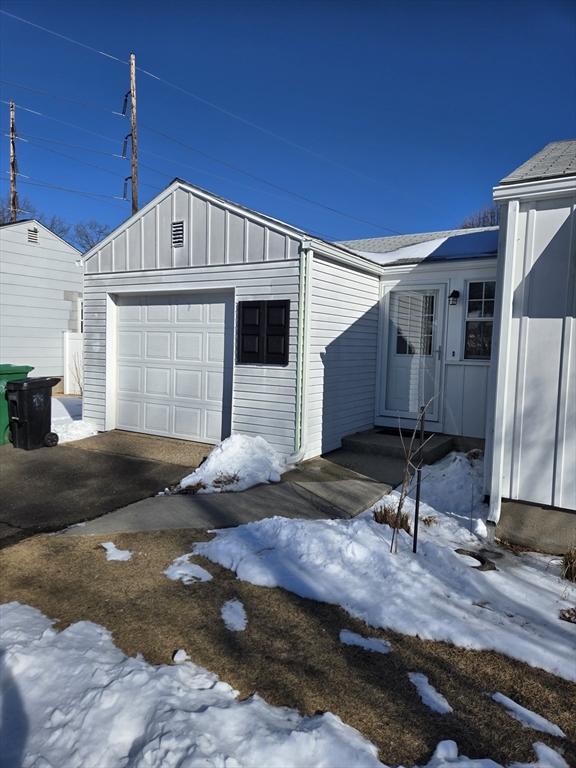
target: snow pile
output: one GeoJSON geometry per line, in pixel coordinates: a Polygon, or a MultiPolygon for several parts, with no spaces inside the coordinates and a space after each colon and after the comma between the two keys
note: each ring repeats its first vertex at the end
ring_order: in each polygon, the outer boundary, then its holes
{"type": "Polygon", "coordinates": [[[259,436],[255,437],[239,434],[234,434],[214,448],[204,463],[180,482],[180,489],[193,488],[199,493],[242,491],[259,484],[280,481],[281,475],[287,468],[286,462],[269,444],[265,439],[259,436]]]}
{"type": "Polygon", "coordinates": [[[121,550],[117,548],[113,542],[108,542],[100,544],[106,551],[106,559],[109,561],[126,561],[130,560],[133,554],[131,550],[121,550]]]}
{"type": "Polygon", "coordinates": [[[185,584],[189,584],[198,581],[206,582],[212,580],[212,575],[206,570],[197,564],[188,562],[192,555],[188,554],[176,558],[164,572],[167,577],[172,580],[180,580],[185,584]]]}
{"type": "MultiPolygon", "coordinates": [[[[354,768],[387,768],[378,761],[376,748],[359,733],[330,713],[305,718],[293,709],[271,706],[256,695],[239,702],[238,693],[212,673],[188,661],[183,648],[173,654],[174,665],[151,666],[140,657],[129,658],[113,645],[110,632],[92,622],[79,622],[58,633],[39,610],[15,603],[0,606],[0,657],[2,661],[2,721],[4,725],[0,763],[7,766],[147,766],[151,768],[204,767],[239,768],[258,765],[270,768],[334,768],[345,765],[354,768]]],[[[491,760],[460,757],[455,741],[442,741],[425,768],[502,768],[491,760]]],[[[509,768],[569,768],[558,752],[541,743],[534,743],[537,763],[515,764],[509,768]]]]}
{"type": "Polygon", "coordinates": [[[95,435],[97,431],[93,426],[82,420],[82,398],[65,397],[60,398],[52,398],[52,431],[58,434],[60,443],[70,442],[95,435]]]}
{"type": "Polygon", "coordinates": [[[173,653],[172,660],[175,664],[183,663],[190,660],[190,657],[184,649],[178,649],[173,653]]]}
{"type": "MultiPolygon", "coordinates": [[[[276,517],[230,529],[216,530],[214,540],[196,545],[194,551],[237,573],[239,578],[266,587],[283,587],[301,596],[343,606],[351,615],[365,620],[368,624],[431,640],[443,640],[468,649],[491,649],[572,680],[576,680],[573,650],[576,643],[576,625],[558,620],[558,611],[576,602],[576,586],[561,580],[556,559],[530,553],[515,554],[501,549],[496,571],[479,572],[453,550],[458,547],[473,549],[482,543],[470,530],[487,510],[481,501],[481,461],[454,454],[424,471],[421,517],[436,516],[437,522],[429,527],[421,523],[418,554],[412,555],[412,538],[400,530],[399,554],[389,554],[391,528],[374,522],[372,509],[351,520],[296,520],[276,517]]],[[[393,492],[379,503],[396,503],[399,493],[393,492]]],[[[405,510],[413,513],[413,500],[406,500],[405,510]]]]}
{"type": "Polygon", "coordinates": [[[232,599],[225,602],[221,610],[221,615],[227,629],[231,631],[239,632],[245,630],[247,625],[247,615],[243,603],[237,599],[232,599]]]}
{"type": "Polygon", "coordinates": [[[437,691],[429,682],[428,678],[424,673],[409,672],[408,677],[417,690],[421,700],[428,707],[434,711],[441,714],[447,714],[454,711],[444,696],[437,691]]]}
{"type": "Polygon", "coordinates": [[[492,695],[492,699],[504,706],[510,715],[524,726],[556,737],[565,738],[565,734],[557,725],[552,723],[542,716],[520,705],[513,700],[501,693],[497,692],[492,695]]]}
{"type": "Polygon", "coordinates": [[[274,768],[347,765],[362,768],[380,767],[376,748],[357,732],[331,713],[305,718],[289,708],[272,707],[256,695],[239,702],[236,691],[213,674],[190,662],[154,667],[140,658],[128,658],[114,646],[109,632],[90,622],[79,622],[58,633],[51,628],[51,622],[34,608],[13,603],[0,607],[0,649],[5,650],[3,661],[4,706],[3,721],[10,724],[3,733],[2,756],[3,765],[102,766],[150,766],[154,768],[176,768],[180,766],[268,766],[274,768]]]}
{"type": "Polygon", "coordinates": [[[359,647],[371,651],[385,654],[391,652],[391,645],[382,639],[362,636],[349,630],[341,630],[339,637],[342,644],[359,647]]]}

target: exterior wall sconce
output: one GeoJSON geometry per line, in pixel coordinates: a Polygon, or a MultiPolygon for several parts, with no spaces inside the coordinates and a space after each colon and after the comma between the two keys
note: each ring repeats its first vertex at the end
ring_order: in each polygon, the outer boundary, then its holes
{"type": "Polygon", "coordinates": [[[461,293],[457,290],[453,290],[449,295],[449,305],[453,306],[457,304],[460,294],[461,293]]]}

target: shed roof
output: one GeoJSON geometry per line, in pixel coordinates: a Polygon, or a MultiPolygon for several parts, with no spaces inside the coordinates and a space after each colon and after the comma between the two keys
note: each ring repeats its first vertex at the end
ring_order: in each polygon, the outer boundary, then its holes
{"type": "Polygon", "coordinates": [[[542,180],[576,175],[576,139],[563,141],[551,142],[508,175],[501,180],[500,184],[512,184],[521,182],[542,180]]]}
{"type": "Polygon", "coordinates": [[[351,249],[355,251],[360,251],[366,254],[380,254],[392,252],[406,247],[444,238],[450,238],[461,235],[469,235],[480,232],[491,231],[498,231],[498,226],[493,227],[465,228],[458,229],[411,234],[337,242],[337,244],[351,249]]]}

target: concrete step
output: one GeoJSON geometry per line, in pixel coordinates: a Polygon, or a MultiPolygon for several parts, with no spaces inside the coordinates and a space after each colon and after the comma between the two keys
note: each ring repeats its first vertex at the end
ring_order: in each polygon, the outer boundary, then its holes
{"type": "MultiPolygon", "coordinates": [[[[390,457],[398,459],[404,459],[404,449],[399,435],[382,431],[377,429],[352,434],[342,438],[342,448],[348,451],[390,457]]],[[[423,452],[423,457],[426,464],[434,463],[449,453],[454,448],[454,442],[452,436],[439,434],[432,436],[425,445],[423,452]]],[[[404,436],[404,441],[407,445],[411,437],[404,436]]]]}

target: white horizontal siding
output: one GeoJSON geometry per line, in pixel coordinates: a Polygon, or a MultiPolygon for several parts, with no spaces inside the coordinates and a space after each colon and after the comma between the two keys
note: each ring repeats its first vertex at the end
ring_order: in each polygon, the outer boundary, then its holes
{"type": "Polygon", "coordinates": [[[289,260],[249,264],[219,265],[162,270],[85,276],[84,351],[85,370],[84,415],[100,429],[105,429],[107,368],[106,363],[106,296],[130,289],[142,293],[161,291],[166,293],[213,290],[234,291],[236,301],[263,299],[290,299],[290,324],[289,363],[286,367],[235,365],[233,381],[232,431],[253,435],[262,435],[278,450],[287,455],[294,450],[295,428],[296,359],[297,342],[299,260],[289,260]]]}
{"type": "Polygon", "coordinates": [[[305,443],[307,458],[339,448],[342,437],[349,433],[371,428],[374,420],[378,331],[379,278],[315,257],[313,261],[310,314],[308,376],[305,407],[306,417],[305,443]]]}
{"type": "Polygon", "coordinates": [[[76,330],[77,316],[77,301],[72,298],[75,294],[80,298],[82,290],[82,270],[75,264],[80,255],[77,250],[34,222],[23,222],[0,228],[0,363],[27,364],[34,366],[33,375],[45,375],[62,376],[64,372],[63,347],[63,331],[76,330]],[[28,228],[38,228],[38,243],[28,243],[28,228]]]}

